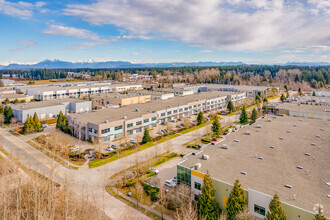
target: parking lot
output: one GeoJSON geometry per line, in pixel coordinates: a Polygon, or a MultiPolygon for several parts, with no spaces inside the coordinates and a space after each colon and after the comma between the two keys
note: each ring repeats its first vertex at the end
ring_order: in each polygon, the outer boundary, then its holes
{"type": "Polygon", "coordinates": [[[160,187],[164,187],[165,180],[169,180],[174,178],[177,174],[177,163],[181,161],[183,159],[180,157],[178,157],[171,160],[166,163],[160,165],[155,168],[160,172],[156,175],[147,180],[148,183],[155,186],[160,187]]]}

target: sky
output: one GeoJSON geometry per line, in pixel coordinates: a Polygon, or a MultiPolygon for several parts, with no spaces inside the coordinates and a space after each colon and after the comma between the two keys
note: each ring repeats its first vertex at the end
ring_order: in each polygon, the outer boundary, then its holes
{"type": "Polygon", "coordinates": [[[0,65],[7,65],[11,63],[33,64],[46,59],[56,59],[74,62],[97,61],[129,61],[135,63],[190,62],[208,61],[221,62],[235,62],[239,61],[251,64],[271,64],[291,62],[330,62],[330,0],[94,0],[90,1],[84,0],[23,1],[5,0],[0,0],[0,65]]]}

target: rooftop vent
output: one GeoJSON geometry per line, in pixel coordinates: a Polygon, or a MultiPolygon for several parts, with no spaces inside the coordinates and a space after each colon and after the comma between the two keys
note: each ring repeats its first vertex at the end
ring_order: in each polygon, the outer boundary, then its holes
{"type": "Polygon", "coordinates": [[[324,129],[322,128],[319,130],[324,131],[324,129]]]}
{"type": "Polygon", "coordinates": [[[123,119],[126,119],[127,117],[128,116],[124,116],[123,119]]]}
{"type": "Polygon", "coordinates": [[[275,149],[275,146],[270,146],[271,149],[275,149]]]}
{"type": "Polygon", "coordinates": [[[281,140],[284,140],[284,138],[282,137],[278,138],[281,140]]]}
{"type": "Polygon", "coordinates": [[[290,129],[289,131],[288,129],[287,133],[291,133],[290,129]]]}
{"type": "Polygon", "coordinates": [[[292,126],[297,127],[297,125],[295,124],[292,126]]]}
{"type": "Polygon", "coordinates": [[[257,128],[261,128],[261,125],[257,125],[257,128]]]}
{"type": "Polygon", "coordinates": [[[317,138],[321,138],[320,135],[316,135],[317,138]]]}
{"type": "Polygon", "coordinates": [[[239,142],[239,140],[235,139],[234,142],[239,142]]]}
{"type": "Polygon", "coordinates": [[[105,120],[105,123],[108,123],[108,120],[105,120]]]}
{"type": "Polygon", "coordinates": [[[299,121],[302,121],[302,119],[299,119],[299,121]]]}
{"type": "Polygon", "coordinates": [[[316,146],[316,144],[314,143],[310,144],[313,146],[316,146]]]}
{"type": "Polygon", "coordinates": [[[263,157],[258,157],[259,160],[263,160],[263,157]]]}
{"type": "Polygon", "coordinates": [[[330,182],[326,182],[326,184],[329,188],[330,186],[330,182]]]}
{"type": "Polygon", "coordinates": [[[297,166],[297,169],[303,169],[303,167],[301,166],[297,166]]]}
{"type": "Polygon", "coordinates": [[[192,155],[196,155],[193,151],[192,155]]]}
{"type": "Polygon", "coordinates": [[[330,199],[330,194],[328,194],[327,197],[328,198],[330,199]]]}
{"type": "Polygon", "coordinates": [[[286,184],[285,187],[291,189],[292,187],[292,185],[290,185],[286,184]]]}
{"type": "Polygon", "coordinates": [[[228,146],[226,144],[222,144],[224,145],[220,148],[223,149],[228,149],[228,146]]]}
{"type": "Polygon", "coordinates": [[[202,155],[202,159],[207,160],[209,159],[209,155],[202,155]]]}
{"type": "Polygon", "coordinates": [[[268,119],[267,122],[272,122],[272,119],[268,119]]]}
{"type": "Polygon", "coordinates": [[[140,109],[136,108],[136,112],[139,112],[139,110],[140,109]]]}
{"type": "Polygon", "coordinates": [[[310,156],[312,154],[308,153],[305,153],[306,156],[310,156]]]}
{"type": "Polygon", "coordinates": [[[246,131],[245,134],[247,135],[251,135],[251,132],[250,131],[246,131]]]}
{"type": "Polygon", "coordinates": [[[200,169],[201,165],[200,163],[196,163],[194,166],[195,170],[196,170],[200,169]]]}
{"type": "Polygon", "coordinates": [[[247,175],[247,172],[243,171],[239,172],[243,175],[247,175]]]}

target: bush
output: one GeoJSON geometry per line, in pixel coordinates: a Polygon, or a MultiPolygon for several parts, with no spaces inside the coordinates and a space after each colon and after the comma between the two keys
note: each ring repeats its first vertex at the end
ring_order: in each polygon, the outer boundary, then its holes
{"type": "Polygon", "coordinates": [[[126,187],[132,187],[136,184],[135,183],[134,181],[130,181],[126,182],[125,186],[126,184],[126,187]]]}
{"type": "Polygon", "coordinates": [[[165,159],[163,158],[159,159],[158,159],[155,164],[156,165],[158,165],[165,162],[165,159]]]}
{"type": "Polygon", "coordinates": [[[71,152],[69,152],[69,157],[72,158],[77,158],[78,157],[79,159],[80,155],[79,154],[75,154],[71,152]]]}
{"type": "Polygon", "coordinates": [[[180,156],[180,157],[184,157],[186,155],[181,153],[180,156]]]}
{"type": "Polygon", "coordinates": [[[53,124],[57,123],[57,118],[50,118],[52,119],[48,119],[41,121],[41,124],[53,124]]]}
{"type": "Polygon", "coordinates": [[[156,173],[154,171],[148,170],[147,173],[147,178],[149,178],[155,175],[156,173]]]}
{"type": "Polygon", "coordinates": [[[110,157],[117,153],[117,151],[113,151],[106,153],[102,153],[102,156],[105,157],[110,157]]]}
{"type": "Polygon", "coordinates": [[[177,157],[178,154],[174,152],[172,153],[167,156],[168,158],[172,158],[177,157]]]}
{"type": "Polygon", "coordinates": [[[157,195],[159,191],[159,188],[150,186],[150,185],[143,183],[142,183],[144,190],[151,199],[152,201],[156,201],[158,200],[158,196],[157,195]]]}
{"type": "Polygon", "coordinates": [[[208,138],[203,138],[202,141],[206,143],[210,143],[212,141],[208,138]]]}

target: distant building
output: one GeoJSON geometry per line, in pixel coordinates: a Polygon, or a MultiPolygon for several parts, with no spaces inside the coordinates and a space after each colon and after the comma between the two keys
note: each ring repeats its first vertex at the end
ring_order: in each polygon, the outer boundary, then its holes
{"type": "Polygon", "coordinates": [[[153,100],[158,100],[156,99],[165,100],[172,98],[174,98],[174,93],[167,93],[155,91],[145,90],[142,90],[138,91],[130,91],[129,94],[144,95],[150,95],[153,100]]]}
{"type": "Polygon", "coordinates": [[[84,113],[92,110],[92,102],[90,101],[79,99],[74,99],[70,98],[68,99],[60,99],[45,101],[25,103],[15,104],[10,104],[13,110],[14,116],[16,118],[21,122],[25,122],[28,117],[33,116],[36,112],[40,120],[59,117],[58,116],[61,110],[63,114],[72,113],[84,113]]]}
{"type": "Polygon", "coordinates": [[[105,107],[112,106],[116,106],[121,107],[133,104],[144,103],[151,101],[151,96],[149,95],[142,95],[126,94],[109,93],[105,94],[101,94],[93,95],[90,97],[92,100],[94,106],[101,106],[105,107]]]}
{"type": "Polygon", "coordinates": [[[162,88],[154,88],[153,91],[167,93],[172,93],[176,96],[183,96],[192,95],[195,93],[191,90],[186,90],[178,89],[162,88]]]}
{"type": "Polygon", "coordinates": [[[4,93],[6,94],[0,94],[0,103],[4,103],[7,98],[10,102],[14,102],[16,99],[20,102],[24,101],[26,102],[30,102],[33,98],[33,96],[26,95],[22,94],[4,93]]]}

